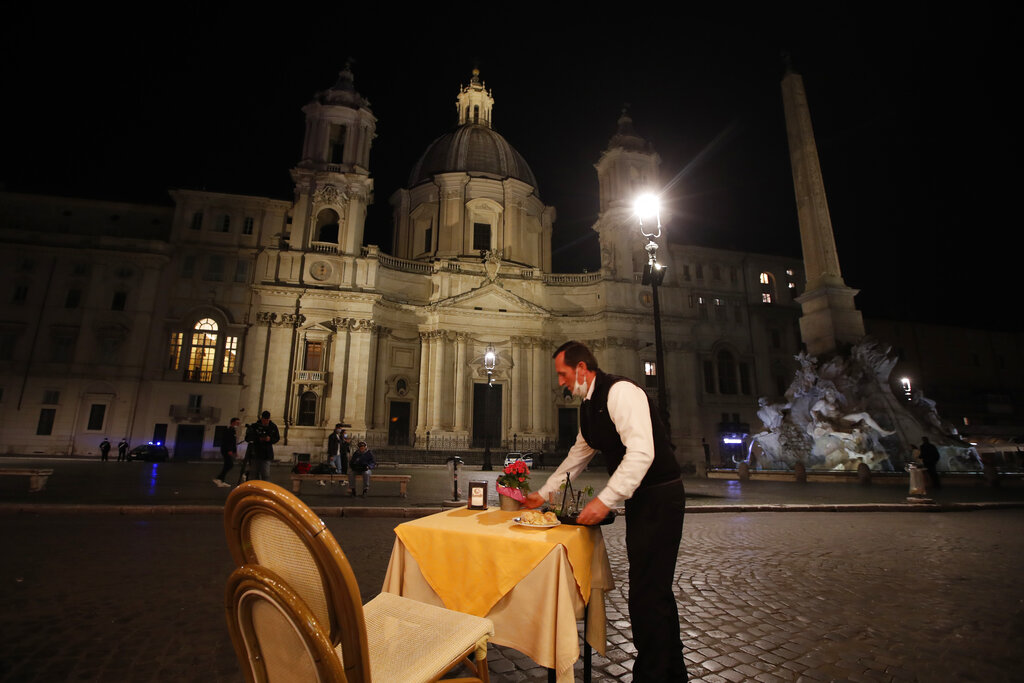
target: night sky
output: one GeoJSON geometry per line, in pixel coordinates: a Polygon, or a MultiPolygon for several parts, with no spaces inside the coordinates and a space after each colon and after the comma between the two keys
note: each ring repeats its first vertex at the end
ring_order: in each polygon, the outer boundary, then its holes
{"type": "Polygon", "coordinates": [[[1020,9],[977,2],[943,13],[923,3],[832,3],[761,3],[757,14],[730,7],[730,14],[662,16],[621,4],[612,15],[580,2],[573,11],[519,3],[402,15],[395,4],[386,11],[295,3],[253,13],[253,4],[220,9],[189,3],[139,5],[138,14],[102,15],[86,4],[67,11],[37,3],[6,9],[0,54],[4,106],[0,182],[6,190],[166,204],[170,188],[189,188],[291,199],[290,170],[299,159],[304,125],[301,109],[316,92],[330,87],[350,56],[358,87],[379,120],[370,163],[376,190],[364,240],[390,250],[390,195],[407,181],[409,170],[429,143],[455,125],[455,96],[475,65],[495,98],[494,127],[531,163],[544,203],[556,206],[554,270],[567,273],[598,266],[595,168],[627,102],[636,127],[659,151],[673,216],[667,227],[671,241],[799,256],[799,237],[779,87],[784,49],[804,76],[844,277],[866,317],[883,317],[1022,330],[1017,283],[1019,218],[1009,210],[1019,192],[1019,115],[1012,123],[1009,102],[1019,88],[1020,9]]]}

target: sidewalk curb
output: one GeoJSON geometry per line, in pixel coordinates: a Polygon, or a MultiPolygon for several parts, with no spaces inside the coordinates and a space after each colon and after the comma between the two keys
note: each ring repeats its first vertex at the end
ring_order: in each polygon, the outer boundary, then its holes
{"type": "MultiPolygon", "coordinates": [[[[901,512],[966,512],[980,510],[1011,509],[1024,509],[1024,501],[933,504],[932,503],[860,504],[819,504],[702,505],[686,507],[687,514],[740,514],[770,512],[901,512]]],[[[0,503],[0,514],[108,514],[130,516],[155,515],[223,515],[224,505],[119,505],[0,503]]],[[[435,507],[332,507],[313,506],[312,510],[321,517],[392,518],[417,518],[440,512],[445,508],[435,507]]],[[[618,510],[620,517],[625,512],[618,510]]]]}

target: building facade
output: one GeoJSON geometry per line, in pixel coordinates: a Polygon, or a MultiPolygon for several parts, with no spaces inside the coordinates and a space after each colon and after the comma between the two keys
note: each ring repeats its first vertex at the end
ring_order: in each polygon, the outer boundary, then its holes
{"type": "Polygon", "coordinates": [[[0,449],[7,453],[95,454],[102,438],[165,441],[176,458],[215,457],[222,426],[234,415],[249,423],[268,409],[283,432],[277,454],[323,453],[327,435],[338,421],[375,444],[424,449],[432,443],[467,450],[489,445],[554,450],[576,437],[576,404],[557,387],[550,354],[563,342],[573,338],[591,345],[603,369],[632,378],[656,397],[656,373],[666,373],[672,434],[681,462],[703,462],[705,439],[717,465],[742,450],[761,395],[780,396],[791,379],[799,343],[797,294],[804,281],[800,259],[664,243],[658,260],[669,269],[659,292],[666,367],[656,367],[651,289],[640,282],[647,255],[631,207],[637,193],[660,187],[659,157],[624,113],[598,162],[600,269],[594,273],[552,273],[551,237],[557,212],[542,202],[530,165],[493,127],[493,97],[476,73],[457,95],[455,127],[432,142],[412,168],[407,186],[392,193],[393,254],[363,243],[365,219],[374,194],[370,157],[377,120],[345,69],[335,85],[307,104],[303,156],[292,171],[292,201],[189,190],[172,190],[173,209],[7,193],[0,196],[0,239],[5,246],[0,319],[0,449]],[[489,347],[497,354],[490,382],[483,358],[489,347]]]}

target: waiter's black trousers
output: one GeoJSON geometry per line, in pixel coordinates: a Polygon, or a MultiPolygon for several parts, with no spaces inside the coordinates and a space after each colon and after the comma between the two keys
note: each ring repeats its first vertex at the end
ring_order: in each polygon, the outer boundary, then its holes
{"type": "Polygon", "coordinates": [[[674,573],[683,526],[685,495],[681,480],[668,484],[638,489],[626,503],[626,542],[629,565],[629,612],[634,642],[637,652],[633,673],[634,683],[687,681],[687,677],[683,655],[676,599],[674,592],[674,573]]]}

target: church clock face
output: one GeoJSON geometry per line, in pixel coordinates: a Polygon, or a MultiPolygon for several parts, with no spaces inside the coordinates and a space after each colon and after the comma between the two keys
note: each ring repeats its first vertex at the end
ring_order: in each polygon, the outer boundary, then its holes
{"type": "Polygon", "coordinates": [[[331,265],[326,262],[320,261],[312,264],[310,268],[310,276],[319,281],[322,281],[330,277],[332,270],[331,265]]]}

